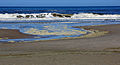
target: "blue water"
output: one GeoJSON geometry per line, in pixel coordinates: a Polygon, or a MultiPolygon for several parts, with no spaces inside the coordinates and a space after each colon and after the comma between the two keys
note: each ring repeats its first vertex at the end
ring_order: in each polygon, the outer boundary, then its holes
{"type": "Polygon", "coordinates": [[[82,7],[78,6],[76,7],[73,6],[69,7],[0,7],[0,13],[55,13],[56,12],[57,13],[68,14],[83,13],[95,13],[110,14],[120,14],[120,6],[84,6],[82,7]]]}
{"type": "MultiPolygon", "coordinates": [[[[59,39],[69,37],[76,37],[83,36],[83,35],[91,33],[90,31],[85,30],[77,28],[73,28],[72,26],[84,26],[97,25],[101,25],[116,24],[120,24],[120,21],[118,20],[107,20],[109,21],[101,20],[78,20],[72,19],[74,20],[43,20],[29,21],[31,20],[25,21],[0,21],[0,28],[3,29],[16,29],[21,30],[19,31],[26,34],[30,34],[33,35],[33,38],[19,39],[1,39],[0,41],[3,42],[8,42],[13,41],[17,42],[32,41],[46,40],[59,39]],[[87,33],[82,33],[79,31],[85,32],[87,33]],[[73,23],[69,23],[70,22],[74,22],[73,23]],[[64,23],[67,22],[68,22],[68,23],[64,23]]],[[[70,14],[87,13],[109,14],[120,14],[120,6],[94,6],[86,7],[88,6],[83,7],[79,7],[80,6],[76,7],[0,7],[0,14],[4,14],[6,13],[10,14],[13,13],[11,14],[18,13],[23,14],[30,13],[28,14],[33,13],[53,13],[70,14]]]]}

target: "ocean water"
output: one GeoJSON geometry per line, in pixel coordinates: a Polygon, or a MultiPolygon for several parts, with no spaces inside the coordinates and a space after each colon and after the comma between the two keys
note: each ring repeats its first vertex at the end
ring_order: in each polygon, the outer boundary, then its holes
{"type": "Polygon", "coordinates": [[[29,13],[54,13],[69,14],[73,14],[77,13],[75,14],[82,13],[95,13],[110,14],[120,14],[120,6],[74,6],[64,7],[66,6],[60,7],[54,7],[56,6],[52,7],[42,6],[44,7],[0,7],[0,13],[24,13],[22,14],[29,13]]]}
{"type": "Polygon", "coordinates": [[[33,38],[15,39],[4,39],[4,38],[0,40],[0,42],[13,42],[13,41],[17,42],[32,41],[49,40],[57,39],[61,39],[69,37],[73,38],[75,37],[79,37],[88,34],[93,33],[90,31],[78,28],[74,28],[71,26],[83,26],[100,25],[116,24],[120,24],[120,6],[84,6],[82,7],[78,6],[74,7],[72,6],[70,7],[0,7],[0,29],[16,29],[21,30],[19,31],[26,34],[30,34],[33,35],[33,38]],[[66,14],[72,16],[70,17],[66,17],[64,16],[60,17],[64,14],[66,14]],[[32,15],[33,17],[26,18],[27,15],[32,15]],[[60,16],[53,16],[53,12],[54,13],[60,16]],[[38,18],[35,16],[39,15],[43,17],[38,18]],[[16,16],[21,16],[24,18],[19,18],[16,16]]]}

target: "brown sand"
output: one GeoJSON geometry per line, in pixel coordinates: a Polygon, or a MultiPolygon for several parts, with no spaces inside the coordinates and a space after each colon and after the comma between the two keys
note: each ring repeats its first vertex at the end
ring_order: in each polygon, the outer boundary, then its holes
{"type": "Polygon", "coordinates": [[[24,38],[28,38],[32,37],[32,35],[26,34],[21,33],[19,30],[13,29],[0,29],[0,38],[1,38],[5,39],[3,38],[8,39],[13,39],[24,38]]]}
{"type": "Polygon", "coordinates": [[[94,29],[104,31],[110,31],[110,33],[106,35],[98,37],[91,38],[77,39],[59,40],[49,41],[39,42],[35,42],[13,43],[0,43],[0,65],[120,65],[120,26],[119,24],[117,25],[112,25],[96,26],[92,26],[82,27],[85,28],[94,29]]]}

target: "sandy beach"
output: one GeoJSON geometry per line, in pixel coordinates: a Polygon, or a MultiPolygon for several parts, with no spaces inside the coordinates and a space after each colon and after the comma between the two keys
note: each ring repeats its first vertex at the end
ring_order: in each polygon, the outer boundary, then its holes
{"type": "MultiPolygon", "coordinates": [[[[110,32],[106,34],[101,36],[85,38],[69,39],[64,39],[66,40],[60,39],[62,40],[57,40],[45,41],[31,42],[9,43],[0,43],[0,65],[120,65],[120,29],[120,24],[109,25],[91,26],[87,26],[81,27],[77,26],[76,28],[82,28],[90,30],[91,29],[102,31],[106,31],[110,32]]],[[[29,35],[21,33],[17,30],[2,30],[1,28],[0,33],[0,37],[6,37],[6,36],[12,39],[17,38],[25,38],[30,36],[32,35],[29,35]],[[11,33],[13,33],[15,34],[11,36],[11,33]],[[19,36],[20,37],[15,37],[15,36],[19,36]],[[8,32],[5,34],[3,33],[8,32]]]]}
{"type": "Polygon", "coordinates": [[[1,38],[6,39],[4,38],[11,39],[16,39],[25,38],[29,38],[33,36],[29,34],[24,34],[19,31],[20,30],[12,29],[0,29],[0,38],[3,39],[1,38]]]}

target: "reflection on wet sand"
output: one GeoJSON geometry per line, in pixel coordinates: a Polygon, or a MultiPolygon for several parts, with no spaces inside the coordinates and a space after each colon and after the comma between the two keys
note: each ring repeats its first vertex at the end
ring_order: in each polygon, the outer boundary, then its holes
{"type": "MultiPolygon", "coordinates": [[[[0,25],[0,29],[6,29],[12,31],[12,33],[8,33],[10,32],[8,31],[7,30],[8,34],[1,34],[2,37],[0,37],[1,41],[0,39],[0,42],[12,42],[10,41],[18,42],[39,41],[54,40],[64,39],[79,38],[94,37],[103,35],[109,32],[105,31],[103,31],[103,32],[95,30],[87,29],[83,27],[77,28],[73,26],[87,26],[100,25],[115,24],[120,24],[120,22],[114,22],[110,21],[112,22],[109,21],[109,23],[105,21],[103,22],[104,21],[94,22],[94,23],[90,21],[85,22],[81,21],[76,23],[74,20],[73,23],[69,23],[69,22],[68,20],[66,24],[65,20],[64,22],[52,23],[53,22],[49,23],[50,22],[46,23],[48,22],[44,23],[34,23],[37,21],[31,22],[29,24],[29,20],[27,23],[1,23],[0,25]],[[14,36],[10,36],[10,35],[10,34],[12,35],[14,36]],[[9,36],[5,37],[7,36],[5,35],[9,35],[9,36]],[[15,30],[17,30],[19,31],[16,31],[15,30]],[[14,31],[14,32],[13,31],[14,30],[14,31]]],[[[14,22],[16,22],[15,20],[14,22]]]]}
{"type": "Polygon", "coordinates": [[[2,28],[0,31],[0,39],[1,39],[0,41],[3,42],[23,42],[34,41],[38,41],[53,40],[64,39],[79,38],[93,37],[103,35],[107,32],[103,32],[99,31],[101,32],[97,31],[96,33],[96,30],[90,30],[82,28],[77,28],[64,24],[65,25],[61,24],[63,25],[59,24],[44,24],[46,25],[38,24],[14,24],[16,25],[10,24],[6,24],[0,27],[2,28]],[[10,26],[11,25],[13,26],[10,26]]]}

